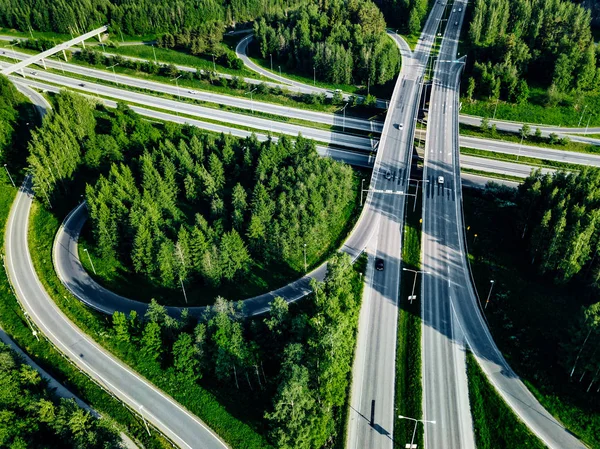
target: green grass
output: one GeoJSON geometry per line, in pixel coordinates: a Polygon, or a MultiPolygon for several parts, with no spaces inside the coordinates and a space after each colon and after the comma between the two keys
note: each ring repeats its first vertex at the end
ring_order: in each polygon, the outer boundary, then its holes
{"type": "Polygon", "coordinates": [[[526,165],[536,166],[548,168],[571,170],[581,170],[581,165],[566,163],[561,162],[521,156],[517,159],[518,155],[502,153],[498,152],[461,147],[459,153],[489,159],[506,161],[518,163],[526,165]]]}
{"type": "Polygon", "coordinates": [[[587,386],[569,378],[569,368],[561,365],[564,355],[561,343],[571,341],[570,323],[575,323],[582,306],[598,300],[588,286],[589,281],[583,275],[564,285],[556,284],[551,275],[541,276],[530,262],[531,256],[521,239],[522,229],[516,229],[515,220],[518,212],[510,197],[491,195],[470,190],[464,195],[465,223],[470,227],[468,235],[471,265],[476,283],[479,291],[488,291],[490,278],[495,280],[494,293],[486,310],[489,324],[495,340],[508,362],[544,407],[590,447],[600,449],[600,399],[597,394],[586,394],[585,390],[587,386]],[[474,243],[474,234],[479,235],[474,243]]]}
{"type": "MultiPolygon", "coordinates": [[[[549,138],[543,137],[538,138],[532,134],[523,140],[521,144],[529,146],[539,146],[566,151],[578,152],[596,154],[600,154],[600,146],[596,145],[573,141],[569,140],[566,144],[554,143],[550,143],[549,138]]],[[[518,134],[506,131],[496,130],[494,133],[491,129],[485,132],[480,127],[460,124],[459,127],[461,135],[480,137],[490,139],[494,139],[516,143],[521,143],[521,138],[518,134]]],[[[530,131],[535,132],[535,128],[530,131]]]]}
{"type": "MultiPolygon", "coordinates": [[[[89,224],[86,224],[79,240],[79,255],[84,268],[96,281],[113,292],[132,299],[148,302],[154,297],[160,304],[186,306],[181,289],[167,289],[134,272],[131,268],[115,258],[101,258],[96,247],[94,246],[89,224]],[[90,256],[97,274],[94,274],[89,258],[90,256]],[[89,257],[84,253],[84,249],[88,250],[89,257]]],[[[190,306],[213,304],[215,297],[219,295],[231,300],[239,300],[258,295],[285,285],[304,274],[303,260],[293,267],[281,265],[265,265],[255,261],[243,283],[225,283],[218,287],[212,287],[199,283],[191,284],[185,287],[190,306]]],[[[326,260],[339,248],[359,216],[361,208],[359,204],[361,179],[369,180],[370,172],[356,170],[353,180],[354,201],[349,203],[335,229],[331,229],[331,244],[327,247],[321,248],[319,252],[307,252],[307,263],[309,271],[326,260]]]]}
{"type": "Polygon", "coordinates": [[[269,447],[262,436],[265,432],[260,423],[261,418],[246,402],[237,400],[226,392],[217,390],[211,385],[204,386],[198,385],[188,388],[182,388],[163,372],[141,372],[141,367],[135,365],[136,358],[123,353],[110,338],[111,317],[94,312],[87,308],[64,288],[55,273],[51,259],[52,243],[60,222],[57,217],[34,202],[30,218],[29,241],[33,264],[43,285],[59,307],[72,321],[98,343],[147,377],[149,381],[172,397],[201,419],[233,448],[256,449],[269,447]]]}
{"type": "MultiPolygon", "coordinates": [[[[600,93],[590,93],[585,96],[582,107],[575,108],[573,100],[568,99],[555,106],[546,106],[546,89],[532,87],[530,91],[529,102],[520,105],[499,101],[495,117],[499,120],[506,120],[527,123],[574,127],[578,126],[584,105],[589,105],[581,125],[585,126],[589,117],[589,113],[595,111],[589,123],[591,127],[600,125],[600,93]]],[[[463,97],[461,113],[471,115],[492,118],[497,101],[481,99],[471,102],[463,97]]]]}
{"type": "Polygon", "coordinates": [[[169,64],[174,64],[193,67],[197,69],[202,69],[206,71],[212,71],[215,67],[217,72],[236,76],[263,79],[263,77],[244,67],[241,69],[233,69],[220,65],[215,59],[215,65],[213,68],[213,62],[211,57],[206,57],[197,56],[181,51],[170,49],[160,48],[154,45],[154,49],[149,45],[134,45],[130,46],[112,47],[106,49],[108,53],[117,54],[124,56],[129,56],[154,61],[154,53],[155,51],[157,61],[169,64]]]}
{"type": "MultiPolygon", "coordinates": [[[[35,338],[17,301],[7,278],[6,272],[3,268],[0,273],[0,326],[31,358],[71,391],[115,424],[119,429],[124,431],[148,448],[168,448],[172,445],[155,432],[149,437],[141,420],[118,400],[106,392],[71,363],[38,331],[39,341],[35,338]]],[[[4,235],[4,230],[9,211],[17,190],[11,186],[4,172],[0,177],[0,226],[2,230],[0,238],[3,247],[4,235]]]]}
{"type": "MultiPolygon", "coordinates": [[[[418,299],[411,304],[406,300],[412,292],[414,273],[403,272],[400,290],[400,303],[398,319],[396,361],[395,413],[394,418],[394,448],[404,448],[411,440],[414,429],[414,422],[396,417],[400,415],[418,419],[422,419],[421,347],[420,278],[418,275],[415,290],[418,299]]],[[[420,269],[421,255],[421,232],[419,220],[421,216],[421,202],[419,197],[416,206],[416,210],[413,214],[411,207],[414,199],[407,200],[407,210],[402,257],[403,267],[415,270],[420,269]]],[[[415,440],[418,447],[423,447],[423,427],[419,425],[415,440]]]]}
{"type": "Polygon", "coordinates": [[[474,169],[468,168],[461,168],[461,172],[466,173],[470,173],[470,174],[482,176],[486,178],[500,179],[505,180],[519,182],[517,183],[522,183],[524,178],[517,176],[488,172],[481,170],[474,169]]]}
{"type": "Polygon", "coordinates": [[[488,381],[472,354],[467,353],[467,367],[469,390],[469,395],[474,428],[476,447],[480,449],[493,449],[515,447],[522,448],[543,449],[547,447],[535,436],[531,433],[506,404],[488,381]]]}

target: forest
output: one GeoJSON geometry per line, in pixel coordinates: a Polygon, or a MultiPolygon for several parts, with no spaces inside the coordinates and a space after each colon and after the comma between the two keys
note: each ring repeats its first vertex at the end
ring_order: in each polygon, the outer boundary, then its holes
{"type": "Polygon", "coordinates": [[[47,381],[41,377],[37,371],[22,362],[21,358],[4,344],[0,342],[0,447],[15,449],[59,448],[88,449],[108,449],[121,447],[118,435],[105,420],[95,418],[88,412],[82,409],[72,400],[60,399],[48,388],[47,381]]]}
{"type": "Polygon", "coordinates": [[[234,391],[232,400],[239,407],[247,407],[245,415],[265,414],[255,417],[273,447],[281,449],[319,449],[345,436],[337,434],[343,421],[362,292],[361,277],[353,268],[348,254],[337,254],[330,260],[325,280],[320,283],[313,281],[313,293],[302,304],[302,309],[287,304],[282,298],[274,298],[267,316],[250,320],[242,319],[243,303],[233,303],[219,297],[200,322],[195,322],[185,312],[179,320],[169,317],[162,306],[153,301],[144,317],[116,312],[113,316],[111,338],[124,358],[137,366],[141,373],[150,378],[161,378],[166,385],[173,385],[193,403],[198,403],[199,395],[194,394],[198,384],[217,391],[234,391]]]}
{"type": "Polygon", "coordinates": [[[269,59],[271,55],[277,64],[283,64],[288,68],[329,82],[348,84],[384,84],[396,76],[400,68],[400,56],[397,47],[386,35],[384,17],[375,4],[370,1],[344,0],[334,0],[320,5],[314,4],[304,5],[295,10],[285,14],[281,13],[262,17],[254,23],[255,42],[254,51],[259,53],[262,58],[269,59]]]}
{"type": "Polygon", "coordinates": [[[199,29],[211,23],[215,23],[220,27],[233,25],[238,22],[246,22],[266,14],[284,10],[300,4],[303,0],[182,0],[175,2],[168,0],[138,0],[134,2],[125,0],[0,0],[0,26],[26,31],[31,27],[35,30],[67,34],[89,30],[102,25],[109,24],[114,32],[122,32],[128,35],[154,35],[162,33],[180,33],[185,30],[199,29]]]}
{"type": "Polygon", "coordinates": [[[299,136],[293,141],[287,138],[260,142],[254,137],[239,139],[226,135],[215,136],[194,128],[165,124],[165,133],[142,119],[121,103],[114,113],[98,118],[93,104],[77,94],[65,92],[56,97],[55,113],[48,117],[41,128],[33,132],[29,148],[29,161],[37,197],[48,206],[69,191],[76,175],[87,179],[86,197],[95,241],[102,258],[116,257],[138,274],[142,274],[157,285],[173,288],[197,282],[214,287],[244,280],[256,264],[285,268],[294,273],[303,273],[305,253],[322,255],[339,237],[340,223],[345,224],[348,208],[354,208],[353,171],[349,166],[318,156],[314,143],[299,136]]]}
{"type": "Polygon", "coordinates": [[[419,35],[424,21],[429,11],[429,7],[430,1],[426,0],[375,0],[375,2],[382,12],[389,26],[395,28],[403,34],[412,35],[419,35]]]}
{"type": "Polygon", "coordinates": [[[469,59],[475,61],[470,72],[468,97],[476,96],[519,103],[527,102],[530,86],[542,87],[548,90],[548,105],[558,104],[562,95],[574,93],[583,94],[600,89],[600,52],[595,46],[590,27],[590,12],[578,4],[567,0],[535,0],[531,2],[520,0],[476,0],[468,32],[469,59]]]}
{"type": "MultiPolygon", "coordinates": [[[[520,213],[520,231],[528,246],[532,264],[536,266],[540,273],[545,274],[557,283],[562,284],[575,280],[593,290],[592,296],[596,297],[600,287],[600,259],[597,254],[600,247],[600,169],[586,167],[578,173],[561,173],[542,175],[539,170],[533,173],[519,188],[517,202],[520,213]]],[[[588,374],[585,386],[589,389],[599,380],[600,368],[600,353],[596,350],[600,342],[600,302],[586,305],[581,312],[579,322],[570,324],[572,328],[571,336],[572,341],[564,344],[563,367],[569,371],[577,369],[580,377],[583,372],[588,374]]]]}

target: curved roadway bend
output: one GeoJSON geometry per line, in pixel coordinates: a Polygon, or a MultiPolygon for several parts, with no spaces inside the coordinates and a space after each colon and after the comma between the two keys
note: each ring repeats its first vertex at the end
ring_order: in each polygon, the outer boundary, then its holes
{"type": "Polygon", "coordinates": [[[27,178],[18,193],[11,209],[6,232],[6,262],[8,274],[17,296],[24,309],[47,338],[74,363],[131,408],[141,414],[179,446],[183,448],[223,449],[227,447],[219,438],[194,416],[170,398],[106,352],[79,329],[62,313],[47,294],[36,275],[29,252],[28,243],[28,219],[33,197],[30,179],[27,178]]]}
{"type": "Polygon", "coordinates": [[[437,419],[439,424],[425,427],[425,444],[430,449],[468,449],[475,448],[469,406],[465,362],[465,343],[470,347],[487,376],[507,403],[526,425],[552,449],[584,449],[584,445],[575,438],[542,407],[510,368],[495,344],[483,319],[471,280],[465,250],[460,177],[458,135],[459,78],[462,63],[454,60],[466,2],[455,2],[463,8],[462,13],[454,13],[450,17],[436,70],[430,106],[424,178],[429,180],[429,188],[423,202],[423,269],[431,273],[425,274],[422,290],[423,306],[423,363],[424,411],[430,419],[437,419]],[[437,183],[438,176],[444,176],[444,184],[437,183]],[[459,26],[452,26],[457,21],[459,26]]]}

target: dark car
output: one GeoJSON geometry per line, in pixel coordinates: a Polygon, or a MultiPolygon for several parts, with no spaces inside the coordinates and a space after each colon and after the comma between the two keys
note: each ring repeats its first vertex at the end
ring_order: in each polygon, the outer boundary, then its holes
{"type": "Polygon", "coordinates": [[[376,258],[375,265],[376,270],[381,271],[383,271],[384,267],[384,260],[380,258],[376,258]]]}

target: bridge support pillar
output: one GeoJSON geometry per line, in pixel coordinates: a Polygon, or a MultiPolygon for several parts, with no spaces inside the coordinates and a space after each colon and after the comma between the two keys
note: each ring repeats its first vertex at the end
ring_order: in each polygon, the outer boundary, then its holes
{"type": "Polygon", "coordinates": [[[62,51],[65,61],[66,63],[67,61],[67,59],[66,54],[64,48],[62,51]]]}
{"type": "Polygon", "coordinates": [[[46,69],[47,71],[46,63],[45,65],[45,61],[43,58],[41,61],[43,65],[45,71],[46,69]]]}

